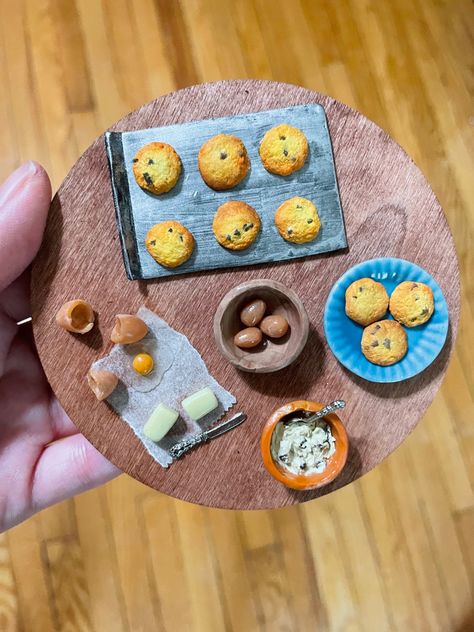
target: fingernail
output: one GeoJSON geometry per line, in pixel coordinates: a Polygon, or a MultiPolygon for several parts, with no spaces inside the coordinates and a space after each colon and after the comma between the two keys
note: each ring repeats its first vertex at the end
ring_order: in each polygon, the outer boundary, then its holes
{"type": "Polygon", "coordinates": [[[38,166],[35,162],[30,160],[23,164],[10,175],[0,187],[0,207],[4,206],[26,183],[28,179],[36,173],[38,166]]]}

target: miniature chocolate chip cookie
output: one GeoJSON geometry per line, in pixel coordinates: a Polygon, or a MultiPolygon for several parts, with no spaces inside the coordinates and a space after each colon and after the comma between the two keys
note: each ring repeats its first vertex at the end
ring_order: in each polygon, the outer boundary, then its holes
{"type": "Polygon", "coordinates": [[[368,325],[383,318],[388,310],[389,298],[384,286],[380,283],[368,278],[362,278],[350,284],[345,293],[345,311],[347,316],[356,322],[364,326],[368,325]]]}
{"type": "Polygon", "coordinates": [[[426,323],[431,317],[434,311],[434,302],[433,293],[430,287],[426,284],[407,281],[399,284],[394,290],[390,298],[389,308],[392,315],[396,320],[408,327],[414,327],[426,323]]]}
{"type": "Polygon", "coordinates": [[[191,256],[193,252],[195,242],[192,233],[185,227],[177,221],[165,221],[155,225],[148,231],[145,242],[146,247],[149,253],[159,264],[168,268],[174,268],[179,266],[188,260],[191,256]]]}
{"type": "Polygon", "coordinates": [[[299,129],[286,124],[282,124],[268,130],[264,136],[261,142],[259,151],[262,162],[266,170],[272,173],[284,176],[289,175],[302,168],[307,158],[309,150],[308,142],[303,132],[299,129]]]}
{"type": "Polygon", "coordinates": [[[394,364],[402,359],[405,355],[408,348],[406,332],[398,322],[393,320],[382,320],[366,327],[363,332],[361,343],[362,352],[367,359],[374,364],[385,366],[394,364]]]}
{"type": "Polygon", "coordinates": [[[139,186],[146,191],[159,195],[170,191],[176,184],[181,173],[181,161],[179,156],[173,147],[165,143],[159,142],[152,142],[142,147],[136,154],[133,160],[133,170],[134,176],[139,186]]]}
{"type": "Polygon", "coordinates": [[[198,164],[199,170],[203,179],[208,186],[216,190],[222,190],[231,189],[241,182],[246,175],[250,166],[250,161],[245,146],[241,140],[235,136],[224,134],[220,134],[211,138],[203,144],[199,152],[198,159],[198,164]]]}
{"type": "Polygon", "coordinates": [[[221,205],[218,209],[213,220],[213,228],[214,234],[219,244],[228,249],[233,250],[242,250],[248,248],[255,240],[260,230],[261,224],[259,216],[255,209],[244,202],[238,201],[230,201],[221,205]]]}
{"type": "Polygon", "coordinates": [[[319,232],[321,224],[316,207],[310,200],[300,197],[294,197],[284,202],[277,210],[275,214],[275,224],[281,236],[287,241],[298,244],[310,242],[315,239],[319,232]]]}

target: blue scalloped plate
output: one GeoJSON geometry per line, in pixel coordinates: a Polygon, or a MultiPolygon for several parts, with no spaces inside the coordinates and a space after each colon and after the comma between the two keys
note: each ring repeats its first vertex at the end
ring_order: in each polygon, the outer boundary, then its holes
{"type": "MultiPolygon", "coordinates": [[[[444,346],[447,336],[449,319],[447,305],[441,289],[432,277],[422,268],[408,261],[395,258],[379,258],[360,263],[348,270],[334,285],[327,299],[324,314],[324,329],[327,342],[338,361],[353,373],[371,382],[392,383],[408,379],[420,373],[434,361],[444,346]],[[363,328],[345,315],[345,291],[352,282],[365,276],[382,283],[390,296],[396,286],[403,281],[421,282],[430,286],[434,294],[435,310],[433,316],[426,324],[412,328],[405,328],[408,339],[408,353],[399,363],[385,367],[372,364],[363,355],[361,349],[361,339],[363,328]]],[[[392,318],[388,311],[386,318],[392,318]]]]}

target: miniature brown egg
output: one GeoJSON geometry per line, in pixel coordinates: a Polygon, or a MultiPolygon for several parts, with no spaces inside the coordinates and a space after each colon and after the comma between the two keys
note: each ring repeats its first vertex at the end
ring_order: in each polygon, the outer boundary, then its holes
{"type": "Polygon", "coordinates": [[[118,383],[118,378],[116,375],[109,371],[91,368],[87,375],[87,380],[90,387],[99,401],[106,399],[115,389],[118,383]]]}
{"type": "Polygon", "coordinates": [[[111,335],[112,342],[123,345],[135,343],[143,339],[148,334],[148,328],[144,321],[137,316],[124,314],[120,314],[116,316],[116,322],[111,335]]]}
{"type": "Polygon", "coordinates": [[[259,328],[255,327],[249,327],[244,329],[237,333],[234,337],[234,344],[241,348],[252,348],[256,346],[261,343],[262,339],[262,333],[259,328]]]}
{"type": "Polygon", "coordinates": [[[94,312],[90,304],[85,301],[80,299],[76,299],[65,303],[60,309],[56,315],[56,321],[59,326],[68,331],[73,333],[84,334],[88,332],[93,328],[95,319],[94,312]]]}
{"type": "Polygon", "coordinates": [[[271,338],[280,338],[284,336],[287,332],[289,327],[288,321],[282,316],[277,314],[273,314],[268,316],[264,318],[260,324],[260,328],[262,332],[266,335],[271,338]]]}
{"type": "Polygon", "coordinates": [[[260,299],[257,299],[247,304],[241,311],[240,316],[242,323],[248,327],[255,327],[263,319],[266,309],[266,305],[264,301],[260,299]]]}

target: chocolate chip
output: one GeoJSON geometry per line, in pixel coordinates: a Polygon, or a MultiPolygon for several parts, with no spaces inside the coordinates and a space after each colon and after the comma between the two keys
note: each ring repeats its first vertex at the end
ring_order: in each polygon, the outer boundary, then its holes
{"type": "Polygon", "coordinates": [[[296,157],[294,156],[292,156],[291,159],[292,162],[296,162],[296,157]]]}
{"type": "Polygon", "coordinates": [[[138,158],[134,158],[132,161],[133,163],[137,163],[138,162],[138,158]]]}
{"type": "Polygon", "coordinates": [[[418,301],[420,297],[419,296],[415,296],[415,301],[418,301]]]}
{"type": "Polygon", "coordinates": [[[172,233],[173,231],[172,227],[171,229],[170,227],[168,230],[169,233],[172,233]]]}
{"type": "Polygon", "coordinates": [[[287,232],[288,236],[289,235],[293,234],[293,230],[292,229],[288,229],[287,232]]]}
{"type": "Polygon", "coordinates": [[[376,340],[374,340],[371,344],[370,346],[372,347],[376,347],[379,346],[379,342],[376,340]]]}
{"type": "Polygon", "coordinates": [[[364,287],[359,287],[359,292],[362,292],[364,289],[364,287]]]}
{"type": "Polygon", "coordinates": [[[280,140],[286,140],[286,136],[282,135],[279,136],[280,140]]]}
{"type": "Polygon", "coordinates": [[[253,225],[255,224],[251,223],[249,224],[244,224],[243,229],[246,232],[255,226],[253,225]]]}
{"type": "Polygon", "coordinates": [[[307,220],[308,225],[309,224],[313,223],[313,218],[312,220],[311,218],[307,220]]]}
{"type": "MultiPolygon", "coordinates": [[[[355,295],[353,295],[353,298],[355,299],[359,298],[355,295]]],[[[375,332],[372,332],[373,335],[375,332]]]]}
{"type": "Polygon", "coordinates": [[[226,238],[228,241],[231,241],[232,239],[231,235],[227,235],[226,238]]]}
{"type": "Polygon", "coordinates": [[[387,349],[390,349],[391,347],[391,343],[390,339],[386,338],[385,338],[383,342],[383,346],[387,349]]]}
{"type": "Polygon", "coordinates": [[[417,318],[416,316],[411,318],[410,317],[410,322],[415,322],[417,318]]]}
{"type": "Polygon", "coordinates": [[[240,236],[241,234],[241,232],[237,229],[236,229],[233,234],[236,236],[240,236]]]}
{"type": "Polygon", "coordinates": [[[154,160],[150,158],[148,161],[148,165],[150,165],[154,164],[154,160]]]}
{"type": "Polygon", "coordinates": [[[300,469],[302,470],[306,470],[307,466],[307,465],[308,464],[304,463],[300,465],[300,469]]]}
{"type": "Polygon", "coordinates": [[[220,152],[220,159],[223,160],[227,158],[227,153],[225,152],[220,152]]]}
{"type": "Polygon", "coordinates": [[[424,308],[421,313],[420,315],[423,316],[427,315],[429,313],[429,309],[428,308],[424,308]]]}
{"type": "Polygon", "coordinates": [[[150,240],[150,245],[155,246],[156,244],[156,240],[152,240],[151,242],[150,240]]]}
{"type": "Polygon", "coordinates": [[[144,172],[146,173],[143,173],[143,177],[147,185],[151,186],[153,185],[153,180],[148,172],[144,172]]]}
{"type": "Polygon", "coordinates": [[[412,283],[412,288],[410,289],[414,289],[418,287],[418,284],[416,283],[412,283]]]}
{"type": "Polygon", "coordinates": [[[370,335],[375,335],[375,334],[381,327],[380,325],[376,324],[373,329],[370,333],[372,334],[370,335]]]}
{"type": "Polygon", "coordinates": [[[181,242],[184,242],[184,239],[182,235],[180,233],[179,238],[181,242]]]}
{"type": "Polygon", "coordinates": [[[303,209],[303,206],[298,204],[296,205],[296,209],[303,209]]]}
{"type": "Polygon", "coordinates": [[[288,156],[288,151],[289,150],[285,149],[284,148],[283,153],[285,156],[288,156]]]}

